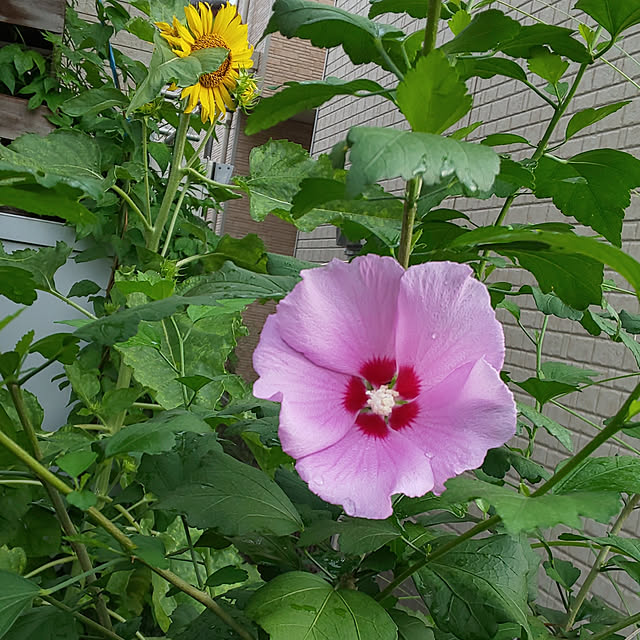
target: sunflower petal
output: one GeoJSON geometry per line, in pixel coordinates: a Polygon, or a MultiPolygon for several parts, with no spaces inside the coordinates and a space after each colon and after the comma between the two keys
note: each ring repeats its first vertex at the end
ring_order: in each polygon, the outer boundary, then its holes
{"type": "Polygon", "coordinates": [[[189,28],[196,39],[202,37],[203,33],[203,27],[200,15],[196,9],[191,5],[186,5],[184,8],[185,14],[189,28]]]}

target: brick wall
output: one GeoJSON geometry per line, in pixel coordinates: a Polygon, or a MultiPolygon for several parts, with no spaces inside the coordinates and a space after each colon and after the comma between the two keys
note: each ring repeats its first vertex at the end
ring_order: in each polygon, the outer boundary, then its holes
{"type": "MultiPolygon", "coordinates": [[[[458,126],[480,121],[484,123],[470,138],[478,140],[491,133],[511,131],[537,142],[552,114],[547,104],[516,81],[495,78],[491,80],[472,79],[470,88],[474,96],[474,109],[458,126]]],[[[638,371],[635,361],[624,347],[589,335],[569,321],[551,318],[543,351],[544,360],[559,360],[598,371],[602,379],[638,371]]],[[[403,126],[401,114],[390,103],[377,99],[338,98],[319,109],[312,151],[314,155],[329,151],[338,140],[343,139],[349,127],[360,124],[372,126],[403,126]]],[[[617,411],[633,383],[634,379],[617,381],[567,397],[565,405],[578,411],[595,426],[553,406],[548,414],[571,428],[576,451],[592,438],[603,419],[617,411]]],[[[558,153],[567,156],[598,147],[615,147],[637,155],[640,150],[640,102],[636,101],[603,122],[580,133],[558,153]]],[[[638,96],[638,89],[610,67],[603,63],[587,73],[572,107],[557,130],[562,133],[567,120],[576,111],[589,107],[597,107],[638,96]]],[[[499,313],[504,323],[508,350],[505,368],[518,381],[534,374],[535,354],[527,338],[507,313],[499,313]]],[[[322,263],[344,252],[336,248],[334,228],[324,227],[308,234],[300,234],[296,255],[322,263]]],[[[557,25],[577,28],[577,23],[571,19],[573,1],[557,0],[550,9],[540,0],[515,0],[512,4],[537,18],[557,25]]],[[[509,222],[568,221],[548,202],[523,197],[517,200],[509,215],[509,222]]],[[[388,75],[370,66],[354,67],[341,50],[332,50],[327,55],[326,74],[346,78],[369,77],[384,84],[389,81],[388,75]]],[[[499,200],[473,201],[460,198],[445,205],[469,214],[479,225],[495,220],[501,205],[499,200]]],[[[640,209],[635,201],[627,212],[623,234],[625,246],[636,258],[640,257],[640,209]]],[[[568,454],[558,443],[544,434],[540,436],[535,458],[550,469],[568,454]]],[[[606,577],[596,580],[593,592],[624,612],[625,606],[606,577]]],[[[628,76],[638,79],[638,65],[631,58],[614,49],[605,57],[628,76]]],[[[637,585],[618,572],[615,577],[623,584],[622,597],[633,612],[638,610],[637,585]]],[[[585,574],[595,558],[589,550],[583,549],[568,554],[557,554],[573,561],[585,574]]],[[[640,28],[626,33],[622,46],[627,53],[637,57],[640,53],[640,28]]],[[[528,302],[521,321],[532,331],[540,328],[543,316],[528,302]]],[[[614,307],[637,312],[635,296],[620,294],[609,297],[614,307]]],[[[366,16],[369,4],[368,0],[338,0],[337,6],[366,16]]],[[[410,22],[398,16],[387,15],[379,18],[403,27],[407,33],[422,27],[423,21],[410,22]]],[[[551,581],[541,576],[541,590],[548,602],[556,601],[551,581]]],[[[637,511],[627,522],[624,531],[637,535],[640,531],[639,515],[637,511]]],[[[630,453],[613,443],[601,448],[596,454],[630,453]]],[[[495,275],[501,279],[523,284],[526,278],[509,272],[495,275]]],[[[604,528],[590,523],[587,532],[601,534],[604,528]]],[[[445,28],[440,34],[441,39],[450,37],[445,28]]],[[[638,445],[638,441],[628,439],[631,446],[638,445]]],[[[561,139],[558,132],[552,142],[561,139]]]]}

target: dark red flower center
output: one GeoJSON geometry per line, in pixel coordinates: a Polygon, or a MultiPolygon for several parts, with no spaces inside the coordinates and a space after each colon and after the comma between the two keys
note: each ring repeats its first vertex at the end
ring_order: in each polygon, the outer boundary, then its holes
{"type": "Polygon", "coordinates": [[[387,437],[390,429],[400,430],[410,425],[419,414],[419,406],[415,400],[420,392],[420,381],[412,366],[398,366],[391,358],[373,358],[365,363],[360,370],[360,376],[353,376],[346,386],[343,398],[343,405],[347,411],[356,414],[355,423],[365,434],[379,438],[387,437]]]}

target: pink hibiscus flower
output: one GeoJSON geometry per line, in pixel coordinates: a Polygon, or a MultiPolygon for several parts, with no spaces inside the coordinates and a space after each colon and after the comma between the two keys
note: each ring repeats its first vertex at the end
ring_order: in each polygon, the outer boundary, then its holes
{"type": "Polygon", "coordinates": [[[401,493],[414,498],[431,491],[443,492],[445,480],[481,465],[488,449],[504,444],[515,433],[516,411],[512,394],[498,376],[504,360],[504,337],[484,285],[474,279],[469,266],[439,261],[411,267],[405,271],[393,258],[367,255],[346,263],[336,260],[323,267],[302,272],[303,280],[279,303],[276,312],[268,318],[254,354],[254,367],[259,376],[253,387],[257,397],[281,402],[279,433],[283,449],[296,460],[296,469],[312,491],[328,502],[342,505],[347,515],[379,519],[392,515],[391,495],[401,493]]]}

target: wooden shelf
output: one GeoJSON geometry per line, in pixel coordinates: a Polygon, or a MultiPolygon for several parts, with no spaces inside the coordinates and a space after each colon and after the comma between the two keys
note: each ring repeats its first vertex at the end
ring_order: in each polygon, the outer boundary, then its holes
{"type": "Polygon", "coordinates": [[[27,109],[27,100],[13,96],[0,94],[0,113],[2,116],[0,119],[0,138],[13,140],[24,133],[36,133],[42,135],[46,135],[52,131],[55,127],[44,117],[51,112],[45,107],[41,107],[32,111],[27,109]]]}
{"type": "Polygon", "coordinates": [[[59,33],[63,31],[66,4],[66,0],[38,0],[38,2],[26,2],[22,0],[0,0],[0,22],[59,33]]]}

